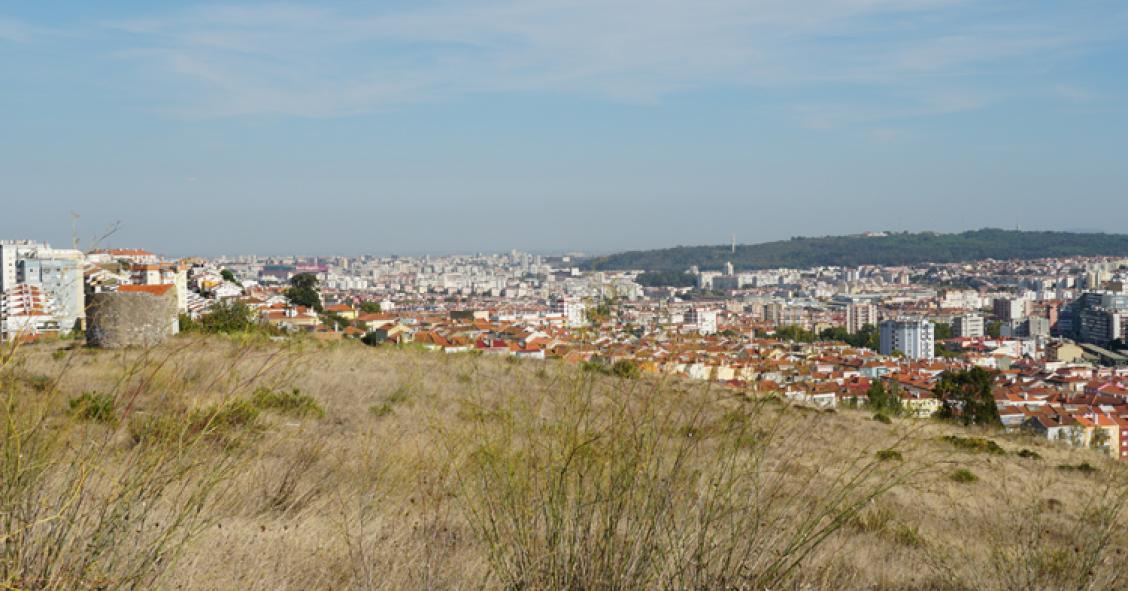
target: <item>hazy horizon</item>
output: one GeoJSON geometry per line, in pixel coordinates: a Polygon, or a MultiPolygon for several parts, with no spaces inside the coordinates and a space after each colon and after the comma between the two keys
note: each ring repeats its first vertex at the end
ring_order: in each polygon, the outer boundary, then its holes
{"type": "Polygon", "coordinates": [[[603,253],[684,245],[747,243],[878,230],[955,232],[985,227],[1118,232],[1128,211],[1128,105],[1123,64],[1128,62],[1128,5],[1104,0],[1080,3],[870,0],[652,2],[575,0],[384,3],[375,8],[350,0],[320,3],[204,2],[192,6],[111,0],[65,7],[37,2],[0,8],[0,102],[5,124],[0,137],[0,236],[71,244],[72,212],[77,212],[82,247],[116,220],[122,225],[106,244],[175,254],[389,254],[510,251],[603,253]]]}

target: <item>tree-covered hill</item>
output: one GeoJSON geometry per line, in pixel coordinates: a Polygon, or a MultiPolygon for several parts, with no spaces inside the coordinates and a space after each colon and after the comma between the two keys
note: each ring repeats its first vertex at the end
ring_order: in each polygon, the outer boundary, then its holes
{"type": "Polygon", "coordinates": [[[956,234],[924,233],[896,233],[880,236],[799,237],[788,240],[749,245],[737,245],[734,254],[728,245],[704,246],[681,246],[664,249],[626,252],[590,259],[587,263],[588,268],[599,270],[636,269],[651,271],[682,271],[695,264],[702,269],[720,269],[729,260],[738,269],[748,270],[785,267],[798,268],[827,265],[854,266],[866,264],[899,265],[984,260],[1031,259],[1074,256],[1128,256],[1128,235],[1114,234],[983,229],[956,234]]]}

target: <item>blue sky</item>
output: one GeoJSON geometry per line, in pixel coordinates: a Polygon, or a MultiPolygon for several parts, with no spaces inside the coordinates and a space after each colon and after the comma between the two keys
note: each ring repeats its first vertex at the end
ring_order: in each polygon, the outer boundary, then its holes
{"type": "Polygon", "coordinates": [[[108,243],[175,254],[294,253],[320,254],[586,250],[595,252],[686,244],[748,242],[879,229],[955,231],[983,226],[1128,231],[1128,7],[1123,1],[899,0],[522,0],[277,3],[0,0],[0,236],[71,242],[71,212],[77,212],[83,245],[120,221],[108,243]]]}

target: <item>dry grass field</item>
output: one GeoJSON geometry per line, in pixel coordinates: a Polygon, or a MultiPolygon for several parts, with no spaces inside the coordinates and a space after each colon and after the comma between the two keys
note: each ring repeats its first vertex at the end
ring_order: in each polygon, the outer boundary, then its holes
{"type": "Polygon", "coordinates": [[[606,377],[563,364],[311,342],[185,335],[152,350],[98,351],[64,342],[5,349],[0,365],[0,393],[5,398],[0,473],[0,585],[1,589],[181,589],[206,590],[365,589],[1126,589],[1125,474],[1091,450],[1072,450],[1020,436],[900,419],[884,425],[861,411],[820,412],[699,383],[606,377]]]}

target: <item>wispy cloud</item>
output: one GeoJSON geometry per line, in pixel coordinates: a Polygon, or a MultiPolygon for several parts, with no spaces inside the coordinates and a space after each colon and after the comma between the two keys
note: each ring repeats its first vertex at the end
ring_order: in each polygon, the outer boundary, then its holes
{"type": "Polygon", "coordinates": [[[4,17],[0,14],[0,42],[24,43],[29,42],[39,37],[44,33],[43,29],[21,21],[4,17]]]}
{"type": "Polygon", "coordinates": [[[1079,86],[1072,84],[1066,84],[1062,83],[1053,87],[1052,94],[1070,101],[1085,103],[1103,100],[1105,98],[1101,93],[1079,86]]]}
{"type": "Polygon", "coordinates": [[[1084,47],[1102,32],[1099,27],[1078,28],[1028,14],[1023,3],[988,3],[992,8],[967,0],[632,0],[491,0],[473,3],[448,3],[359,14],[293,5],[211,7],[110,24],[109,29],[128,38],[126,55],[161,81],[187,90],[176,110],[194,116],[276,114],[321,117],[352,114],[401,103],[435,100],[475,93],[516,92],[560,92],[626,101],[653,101],[678,92],[731,88],[829,86],[875,88],[905,99],[892,115],[904,117],[980,107],[996,91],[983,79],[1015,62],[1084,47]]]}

